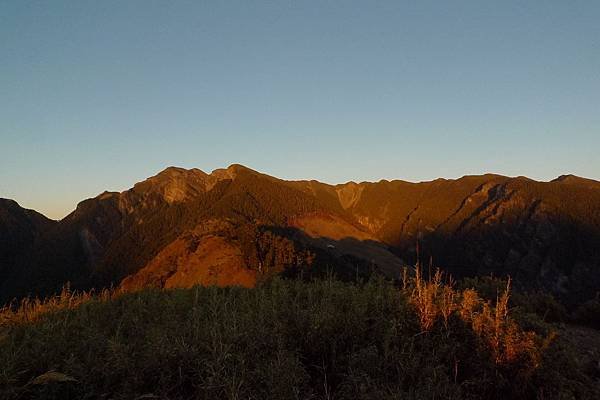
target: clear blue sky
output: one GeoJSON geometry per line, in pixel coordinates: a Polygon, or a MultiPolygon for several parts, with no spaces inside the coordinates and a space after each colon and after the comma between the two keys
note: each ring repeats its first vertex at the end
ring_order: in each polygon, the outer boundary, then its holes
{"type": "Polygon", "coordinates": [[[1,0],[0,5],[0,197],[10,197],[55,219],[65,216],[81,200],[107,190],[122,190],[170,165],[210,170],[237,162],[282,178],[313,178],[332,183],[399,178],[414,181],[492,172],[547,180],[568,172],[600,180],[600,1],[558,1],[272,1],[50,1],[1,0]]]}

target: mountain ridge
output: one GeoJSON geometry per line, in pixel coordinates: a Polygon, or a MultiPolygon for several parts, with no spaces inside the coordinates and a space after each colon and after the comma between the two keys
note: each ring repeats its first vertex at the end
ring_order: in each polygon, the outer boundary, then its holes
{"type": "Polygon", "coordinates": [[[140,282],[177,282],[183,286],[211,281],[233,284],[226,276],[240,270],[245,286],[265,275],[277,273],[318,273],[326,263],[334,267],[338,274],[349,277],[375,269],[391,277],[397,276],[402,266],[416,262],[418,242],[423,260],[431,258],[455,275],[508,274],[514,276],[516,283],[532,288],[541,287],[565,297],[589,297],[600,284],[600,220],[600,182],[566,174],[546,183],[523,177],[508,177],[496,174],[466,175],[460,178],[415,182],[389,180],[331,185],[314,180],[282,180],[237,164],[207,173],[195,168],[169,167],[121,192],[104,192],[93,198],[83,200],[72,213],[43,233],[27,251],[7,262],[0,286],[1,299],[54,292],[67,281],[80,288],[115,286],[124,280],[140,282]],[[197,248],[210,250],[214,256],[209,257],[197,248]],[[230,262],[217,261],[226,254],[230,262]],[[148,278],[150,271],[161,279],[148,278]]]}
{"type": "Polygon", "coordinates": [[[429,184],[438,181],[444,181],[448,182],[457,181],[467,178],[478,177],[503,178],[514,179],[524,179],[540,183],[570,182],[584,182],[594,185],[600,186],[600,181],[571,174],[564,174],[547,181],[537,180],[524,176],[519,176],[513,177],[496,173],[468,174],[455,178],[445,178],[441,177],[428,180],[416,181],[409,181],[401,179],[381,179],[377,181],[371,181],[367,180],[358,182],[353,180],[340,183],[327,183],[312,179],[283,179],[268,175],[238,163],[234,163],[224,168],[217,168],[208,173],[198,168],[193,168],[187,169],[183,167],[173,166],[168,166],[154,175],[142,181],[136,183],[131,187],[120,192],[116,191],[105,191],[95,197],[89,198],[82,201],[96,198],[105,194],[121,194],[133,190],[137,186],[156,181],[165,176],[169,176],[173,173],[196,173],[204,177],[214,180],[230,179],[240,171],[246,171],[251,173],[258,174],[285,182],[304,183],[314,183],[331,187],[339,188],[343,188],[347,186],[362,186],[371,184],[388,183],[399,183],[416,185],[423,184],[429,184]]]}

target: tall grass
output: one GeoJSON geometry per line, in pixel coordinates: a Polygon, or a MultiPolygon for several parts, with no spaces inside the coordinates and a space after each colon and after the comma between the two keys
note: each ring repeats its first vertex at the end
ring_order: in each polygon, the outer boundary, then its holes
{"type": "Polygon", "coordinates": [[[103,289],[99,291],[72,291],[69,284],[66,284],[58,295],[48,297],[42,299],[35,297],[27,297],[20,300],[11,302],[0,308],[0,327],[11,324],[33,322],[37,320],[44,315],[62,310],[74,309],[85,303],[92,301],[107,301],[122,293],[121,291],[114,289],[103,289]]]}
{"type": "Polygon", "coordinates": [[[523,332],[512,321],[502,294],[495,306],[483,302],[473,290],[458,291],[443,283],[441,272],[429,280],[407,277],[401,288],[379,278],[361,283],[344,283],[331,278],[309,282],[275,279],[254,289],[205,287],[162,291],[153,289],[132,293],[73,293],[67,289],[59,296],[46,300],[25,300],[19,307],[5,308],[0,314],[0,399],[42,398],[69,399],[98,398],[124,399],[147,398],[184,399],[388,399],[537,398],[542,392],[547,399],[554,393],[563,397],[584,398],[588,391],[580,385],[572,389],[556,379],[545,379],[547,367],[540,356],[531,362],[531,349],[521,350],[519,340],[532,338],[534,351],[545,357],[547,352],[535,335],[523,332]]]}

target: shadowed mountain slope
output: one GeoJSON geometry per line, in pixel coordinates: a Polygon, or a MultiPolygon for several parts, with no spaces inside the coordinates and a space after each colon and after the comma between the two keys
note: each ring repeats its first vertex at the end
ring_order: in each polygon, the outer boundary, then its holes
{"type": "Polygon", "coordinates": [[[19,206],[19,204],[12,200],[0,198],[0,282],[8,276],[12,274],[15,261],[25,253],[43,233],[57,223],[32,210],[25,209],[19,206]]]}

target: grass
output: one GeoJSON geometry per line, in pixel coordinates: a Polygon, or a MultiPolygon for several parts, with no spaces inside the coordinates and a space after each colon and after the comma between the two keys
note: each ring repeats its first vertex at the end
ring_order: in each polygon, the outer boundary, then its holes
{"type": "Polygon", "coordinates": [[[5,308],[0,313],[0,399],[48,398],[65,399],[380,399],[504,399],[599,398],[590,380],[569,361],[567,351],[540,334],[522,331],[510,316],[504,292],[495,304],[481,300],[475,291],[454,289],[438,275],[426,280],[421,277],[409,278],[399,287],[378,278],[362,283],[346,283],[331,279],[310,281],[275,279],[254,289],[205,287],[164,291],[146,290],[134,293],[104,292],[97,294],[75,294],[65,289],[60,296],[43,301],[26,300],[19,307],[5,308]],[[557,370],[572,365],[573,370],[556,375],[557,370]]]}

